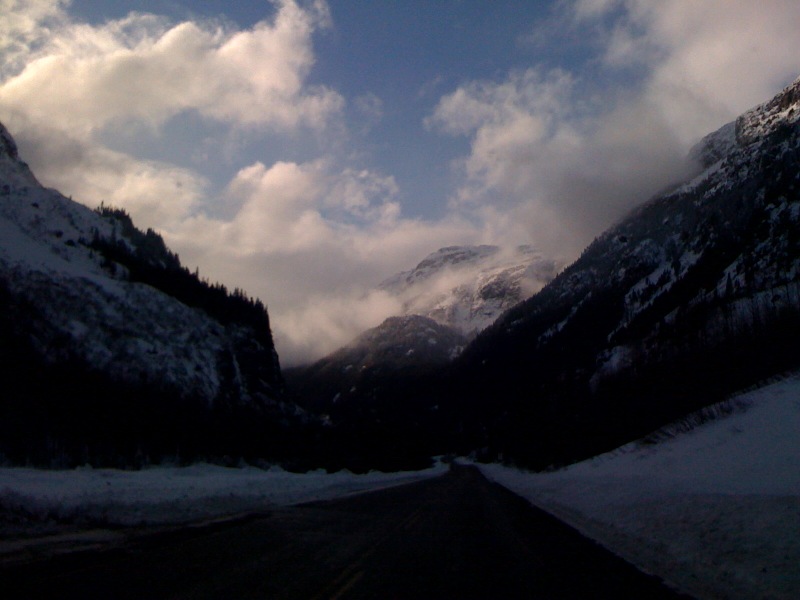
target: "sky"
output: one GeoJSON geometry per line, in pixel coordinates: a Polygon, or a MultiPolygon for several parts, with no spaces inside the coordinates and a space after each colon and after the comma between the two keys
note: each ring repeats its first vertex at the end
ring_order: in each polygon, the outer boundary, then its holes
{"type": "Polygon", "coordinates": [[[0,0],[0,117],[41,182],[91,207],[103,202],[126,209],[140,228],[156,228],[185,265],[209,279],[242,289],[267,303],[282,365],[300,364],[326,354],[401,309],[396,300],[374,287],[443,246],[485,243],[504,245],[530,244],[563,265],[577,257],[584,246],[636,205],[692,172],[686,153],[700,138],[771,96],[800,76],[800,4],[794,0],[492,0],[240,0],[0,0]]]}

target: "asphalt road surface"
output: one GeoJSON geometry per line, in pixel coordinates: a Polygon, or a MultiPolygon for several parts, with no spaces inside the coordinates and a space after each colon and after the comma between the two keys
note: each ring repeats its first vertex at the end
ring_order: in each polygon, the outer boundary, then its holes
{"type": "Polygon", "coordinates": [[[441,477],[342,499],[287,508],[225,524],[138,536],[119,546],[52,557],[37,562],[12,565],[0,570],[0,597],[9,600],[13,598],[105,598],[344,599],[436,599],[589,598],[650,600],[682,597],[564,525],[498,485],[490,483],[474,468],[457,466],[441,477]]]}

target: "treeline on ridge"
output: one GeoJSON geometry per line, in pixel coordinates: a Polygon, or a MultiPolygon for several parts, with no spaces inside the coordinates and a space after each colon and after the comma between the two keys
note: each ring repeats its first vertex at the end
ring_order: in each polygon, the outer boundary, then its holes
{"type": "Polygon", "coordinates": [[[111,238],[102,237],[96,233],[88,246],[105,257],[104,266],[114,273],[118,264],[127,268],[129,280],[149,285],[189,306],[200,309],[224,325],[236,323],[249,326],[254,330],[257,341],[267,348],[272,348],[273,344],[268,312],[261,300],[249,297],[243,290],[236,288],[231,292],[223,284],[210,282],[200,277],[198,271],[192,272],[181,264],[178,254],[171,252],[166,246],[161,236],[149,227],[144,233],[134,225],[130,216],[124,209],[102,205],[95,211],[115,224],[114,232],[111,238]],[[131,240],[133,247],[126,243],[125,239],[131,240]]]}

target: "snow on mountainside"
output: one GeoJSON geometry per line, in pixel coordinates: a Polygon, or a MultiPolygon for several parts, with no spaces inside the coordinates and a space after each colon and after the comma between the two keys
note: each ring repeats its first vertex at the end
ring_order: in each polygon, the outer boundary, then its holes
{"type": "MultiPolygon", "coordinates": [[[[220,394],[225,377],[220,370],[221,360],[232,353],[232,332],[202,312],[194,309],[147,285],[127,281],[124,268],[112,274],[89,244],[94,237],[109,238],[122,235],[112,222],[93,211],[39,185],[25,164],[19,160],[14,143],[4,127],[0,132],[0,273],[11,293],[25,299],[29,309],[41,316],[35,323],[34,343],[49,360],[60,360],[70,356],[79,357],[93,367],[128,380],[141,378],[157,380],[190,394],[199,394],[210,402],[220,394]]],[[[124,240],[133,249],[134,243],[124,240]]]]}
{"type": "Polygon", "coordinates": [[[564,520],[644,570],[658,576],[697,598],[747,599],[752,598],[794,599],[800,597],[800,473],[797,458],[800,452],[800,377],[796,375],[738,396],[716,408],[717,418],[708,421],[710,410],[609,453],[554,472],[534,474],[496,465],[481,465],[483,473],[564,520]]]}
{"type": "Polygon", "coordinates": [[[790,127],[800,121],[800,77],[773,98],[746,112],[735,121],[737,143],[741,146],[747,146],[755,142],[761,142],[772,134],[790,127]]]}
{"type": "Polygon", "coordinates": [[[555,264],[528,246],[520,246],[507,251],[493,245],[445,247],[429,255],[412,270],[400,273],[382,282],[378,288],[401,300],[404,315],[389,318],[380,325],[365,332],[351,343],[311,365],[287,370],[286,375],[289,388],[301,398],[300,402],[317,409],[329,410],[333,402],[346,405],[365,401],[374,404],[392,394],[392,381],[417,377],[443,366],[458,356],[470,338],[489,325],[502,313],[539,289],[554,276],[555,264]]]}
{"type": "Polygon", "coordinates": [[[400,299],[403,305],[403,315],[417,314],[428,317],[444,325],[450,326],[468,336],[473,336],[488,326],[503,312],[536,292],[556,274],[556,264],[527,245],[505,250],[495,245],[445,247],[431,254],[410,271],[400,273],[382,282],[379,288],[400,299]]]}
{"type": "Polygon", "coordinates": [[[701,140],[691,151],[692,156],[700,162],[705,169],[732,153],[739,147],[746,147],[753,143],[760,142],[780,130],[790,127],[800,119],[800,78],[799,78],[771,100],[755,107],[701,140]]]}
{"type": "Polygon", "coordinates": [[[468,341],[462,334],[429,318],[416,315],[387,318],[382,324],[363,333],[349,344],[311,365],[285,371],[287,383],[291,390],[303,398],[308,406],[328,411],[333,404],[342,404],[364,400],[373,401],[380,396],[380,391],[392,387],[388,382],[395,378],[400,379],[414,373],[425,372],[442,366],[453,360],[463,349],[468,341]]]}
{"type": "Polygon", "coordinates": [[[465,342],[463,337],[451,329],[440,325],[431,319],[415,315],[402,317],[391,317],[379,326],[367,331],[347,346],[346,350],[365,353],[357,362],[359,368],[388,361],[396,364],[413,363],[420,360],[426,363],[444,363],[455,357],[461,350],[465,342]],[[402,354],[397,356],[398,347],[403,348],[402,354]]]}
{"type": "MultiPolygon", "coordinates": [[[[137,386],[201,403],[208,407],[242,405],[276,407],[282,383],[264,306],[238,292],[231,295],[222,287],[203,283],[184,269],[155,232],[137,231],[124,212],[111,209],[93,211],[52,190],[43,188],[19,157],[15,143],[5,128],[0,124],[0,300],[3,356],[20,357],[27,351],[42,369],[57,369],[66,382],[75,380],[78,371],[126,386],[137,386]]],[[[20,419],[24,410],[7,398],[0,409],[20,419]]],[[[40,377],[31,366],[27,385],[34,385],[40,377]]],[[[20,381],[7,381],[6,385],[20,387],[20,381]]]]}
{"type": "MultiPolygon", "coordinates": [[[[733,305],[744,303],[757,313],[766,293],[772,293],[770,303],[797,305],[800,258],[797,248],[796,224],[800,221],[800,198],[798,194],[798,121],[800,117],[800,79],[778,97],[747,112],[734,123],[735,136],[731,137],[731,123],[705,139],[703,156],[719,156],[702,174],[673,192],[644,205],[621,223],[601,236],[530,306],[540,306],[543,298],[590,298],[604,288],[624,289],[621,316],[607,341],[623,340],[626,329],[673,291],[680,282],[710,261],[708,287],[692,290],[684,309],[710,300],[715,295],[729,298],[733,305]]],[[[539,334],[541,344],[566,327],[581,308],[578,300],[561,321],[539,334]]],[[[512,329],[531,319],[535,313],[522,309],[497,326],[512,329]]],[[[666,323],[673,323],[679,315],[673,311],[666,314],[666,323]]],[[[747,319],[740,309],[732,318],[747,319]]]]}
{"type": "Polygon", "coordinates": [[[708,135],[690,150],[690,157],[704,168],[709,167],[729,154],[736,146],[736,122],[730,122],[722,127],[718,130],[708,135]]]}
{"type": "Polygon", "coordinates": [[[395,386],[391,383],[418,377],[444,366],[458,356],[471,338],[494,321],[502,313],[539,289],[554,276],[555,264],[528,246],[520,246],[506,251],[494,245],[445,247],[427,256],[414,269],[394,275],[381,283],[378,288],[399,299],[403,307],[403,315],[389,318],[380,325],[365,332],[351,343],[311,365],[286,371],[287,384],[303,405],[329,412],[334,401],[342,406],[366,402],[373,405],[391,395],[395,386]]]}
{"type": "Polygon", "coordinates": [[[698,407],[704,395],[724,395],[782,370],[796,367],[800,359],[795,340],[800,328],[800,86],[799,79],[773,99],[753,109],[706,138],[693,152],[705,168],[693,180],[642,205],[586,248],[579,259],[533,297],[509,311],[485,331],[463,352],[453,378],[454,396],[474,398],[508,398],[501,403],[487,404],[485,418],[504,422],[498,443],[539,461],[572,459],[595,452],[698,407]],[[514,404],[528,406],[527,419],[515,419],[505,412],[514,404]],[[574,437],[574,448],[567,450],[563,441],[574,437]]]}

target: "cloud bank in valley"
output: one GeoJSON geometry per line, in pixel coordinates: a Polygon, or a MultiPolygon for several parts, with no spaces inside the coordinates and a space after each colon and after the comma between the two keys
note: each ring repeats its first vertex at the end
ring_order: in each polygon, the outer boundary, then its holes
{"type": "MultiPolygon", "coordinates": [[[[546,20],[531,25],[528,62],[491,78],[467,78],[448,90],[439,82],[424,117],[409,125],[425,135],[467,142],[466,153],[441,157],[441,168],[451,170],[452,191],[449,197],[428,199],[441,207],[433,216],[409,213],[391,164],[369,164],[356,140],[375,131],[393,104],[369,90],[349,90],[315,79],[315,39],[336,31],[335,3],[276,1],[267,17],[247,28],[222,20],[184,19],[132,12],[123,18],[91,24],[75,19],[65,0],[1,0],[0,49],[6,58],[0,70],[0,117],[18,140],[22,153],[42,181],[87,204],[108,203],[126,208],[140,225],[160,230],[188,266],[199,265],[202,275],[246,290],[268,302],[281,358],[286,365],[321,356],[398,310],[398,300],[374,289],[378,282],[445,245],[530,243],[557,259],[572,259],[590,239],[636,204],[687,173],[686,151],[699,137],[774,93],[800,73],[795,40],[800,24],[800,5],[793,1],[667,0],[583,0],[556,3],[546,20]],[[582,40],[585,57],[556,66],[538,58],[565,35],[582,40]],[[347,119],[348,113],[359,116],[357,128],[347,119]],[[241,149],[263,148],[262,156],[241,149]]],[[[411,89],[408,102],[421,100],[411,89]]]]}

